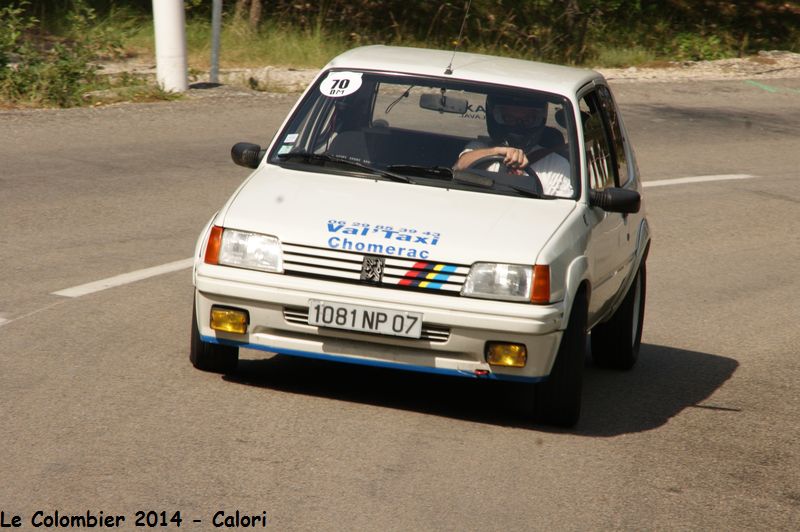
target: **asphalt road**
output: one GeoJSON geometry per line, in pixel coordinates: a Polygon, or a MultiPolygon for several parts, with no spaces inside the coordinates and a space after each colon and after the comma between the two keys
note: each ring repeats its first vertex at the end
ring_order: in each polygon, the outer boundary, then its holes
{"type": "Polygon", "coordinates": [[[122,528],[134,530],[136,511],[181,512],[183,530],[210,530],[216,512],[268,515],[268,528],[279,530],[598,530],[603,529],[800,530],[800,409],[798,400],[800,320],[800,79],[772,80],[769,89],[746,82],[621,83],[615,87],[645,181],[712,175],[745,174],[753,178],[647,187],[645,194],[654,240],[648,264],[648,299],[640,363],[629,373],[608,372],[587,365],[583,416],[575,430],[561,431],[528,424],[505,411],[503,389],[486,383],[282,358],[264,360],[250,352],[236,374],[224,377],[195,371],[187,361],[192,292],[189,268],[74,298],[56,296],[55,291],[191,257],[196,234],[248,173],[230,162],[229,147],[239,139],[267,143],[297,95],[215,95],[179,102],[54,111],[0,111],[0,509],[7,524],[17,514],[26,529],[35,513],[126,515],[122,528]]]}

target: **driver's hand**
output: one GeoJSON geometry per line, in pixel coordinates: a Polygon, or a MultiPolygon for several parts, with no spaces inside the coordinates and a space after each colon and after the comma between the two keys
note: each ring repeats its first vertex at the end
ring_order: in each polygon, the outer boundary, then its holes
{"type": "Polygon", "coordinates": [[[525,168],[528,164],[528,160],[524,151],[520,149],[511,147],[498,147],[498,155],[505,155],[504,164],[511,168],[525,168]]]}

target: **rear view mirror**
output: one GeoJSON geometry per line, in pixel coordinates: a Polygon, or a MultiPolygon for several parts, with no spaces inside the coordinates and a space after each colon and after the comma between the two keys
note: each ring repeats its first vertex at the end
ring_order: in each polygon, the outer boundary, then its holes
{"type": "Polygon", "coordinates": [[[254,169],[258,167],[261,161],[266,154],[266,150],[261,148],[260,145],[243,142],[239,142],[232,147],[231,152],[231,157],[234,163],[241,166],[254,169]]]}
{"type": "Polygon", "coordinates": [[[448,96],[444,94],[437,94],[427,93],[420,95],[420,107],[425,109],[437,111],[441,113],[447,113],[462,114],[466,113],[468,104],[467,100],[463,98],[454,96],[448,96]]]}

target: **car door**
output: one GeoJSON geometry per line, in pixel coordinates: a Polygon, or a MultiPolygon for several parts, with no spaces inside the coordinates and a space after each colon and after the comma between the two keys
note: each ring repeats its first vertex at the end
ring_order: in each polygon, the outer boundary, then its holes
{"type": "MultiPolygon", "coordinates": [[[[624,129],[617,106],[608,87],[602,85],[597,87],[597,92],[603,117],[610,140],[614,158],[616,160],[617,178],[615,186],[636,190],[638,186],[637,170],[632,151],[624,134],[624,129]]],[[[618,263],[620,264],[619,275],[621,279],[622,287],[626,286],[625,280],[629,278],[634,264],[637,242],[639,224],[642,218],[642,212],[634,214],[621,215],[624,230],[620,234],[618,263]]]]}
{"type": "MultiPolygon", "coordinates": [[[[589,310],[589,320],[591,324],[603,318],[621,289],[627,273],[630,269],[628,248],[631,239],[628,216],[623,214],[608,212],[597,206],[589,206],[587,214],[587,222],[591,228],[587,248],[587,254],[591,271],[592,289],[589,310]]],[[[620,186],[621,171],[627,179],[627,166],[620,167],[620,159],[625,157],[624,151],[619,155],[606,108],[609,104],[607,89],[602,86],[594,86],[580,97],[579,104],[582,120],[588,184],[591,190],[598,191],[620,186]]]]}

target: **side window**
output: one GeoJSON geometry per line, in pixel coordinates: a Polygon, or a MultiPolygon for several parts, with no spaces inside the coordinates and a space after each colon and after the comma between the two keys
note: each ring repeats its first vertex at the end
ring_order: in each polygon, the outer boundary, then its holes
{"type": "Polygon", "coordinates": [[[628,182],[628,172],[627,159],[622,131],[619,122],[618,112],[608,87],[601,86],[598,90],[599,100],[608,122],[613,145],[619,171],[619,183],[623,185],[628,182]]]}
{"type": "Polygon", "coordinates": [[[596,92],[591,92],[580,100],[580,113],[583,119],[584,141],[586,152],[587,169],[591,188],[595,190],[601,190],[618,185],[618,173],[617,160],[613,155],[613,151],[605,128],[599,100],[596,92]]]}

